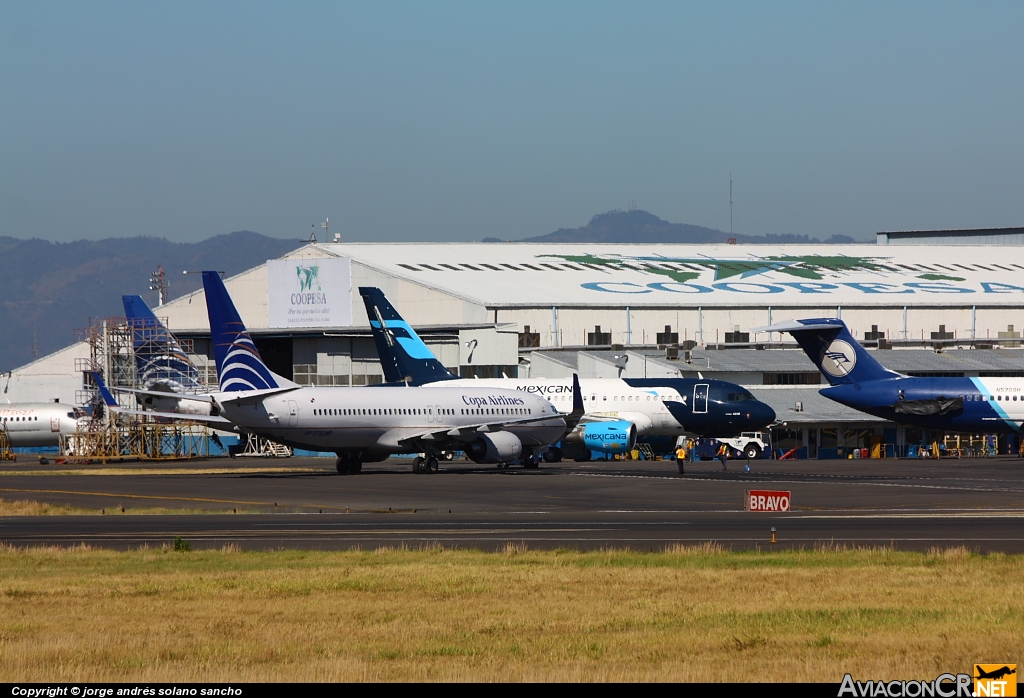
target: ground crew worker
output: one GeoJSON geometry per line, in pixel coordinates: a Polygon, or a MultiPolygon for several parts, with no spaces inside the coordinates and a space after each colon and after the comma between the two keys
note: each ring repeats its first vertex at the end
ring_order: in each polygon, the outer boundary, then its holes
{"type": "Polygon", "coordinates": [[[719,448],[717,454],[723,466],[723,470],[727,470],[728,446],[724,443],[722,443],[719,448]]]}
{"type": "Polygon", "coordinates": [[[676,454],[676,458],[679,471],[682,475],[684,472],[684,465],[687,455],[686,449],[684,445],[680,444],[677,448],[676,454]]]}

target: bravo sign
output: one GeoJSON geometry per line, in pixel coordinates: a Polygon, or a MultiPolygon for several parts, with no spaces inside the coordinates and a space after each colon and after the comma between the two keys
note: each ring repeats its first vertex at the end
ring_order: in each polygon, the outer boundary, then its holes
{"type": "Polygon", "coordinates": [[[752,490],[745,492],[745,510],[760,512],[786,512],[790,511],[791,501],[791,491],[752,490]]]}

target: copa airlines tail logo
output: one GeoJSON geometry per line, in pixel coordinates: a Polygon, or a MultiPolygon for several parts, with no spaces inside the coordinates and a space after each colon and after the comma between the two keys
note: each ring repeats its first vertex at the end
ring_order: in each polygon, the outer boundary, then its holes
{"type": "Polygon", "coordinates": [[[820,362],[822,370],[835,377],[843,377],[849,375],[856,365],[857,356],[853,348],[848,342],[841,340],[834,340],[822,353],[820,362]]]}
{"type": "Polygon", "coordinates": [[[258,352],[251,338],[246,331],[236,334],[222,362],[220,380],[220,389],[225,392],[266,389],[278,387],[276,382],[259,356],[258,352]]]}

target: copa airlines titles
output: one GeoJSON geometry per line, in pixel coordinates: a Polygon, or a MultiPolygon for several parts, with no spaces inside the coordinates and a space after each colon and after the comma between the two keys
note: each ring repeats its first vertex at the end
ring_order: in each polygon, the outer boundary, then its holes
{"type": "Polygon", "coordinates": [[[525,404],[524,400],[517,398],[513,398],[502,396],[474,397],[464,396],[462,398],[464,403],[473,407],[523,405],[525,404]]]}

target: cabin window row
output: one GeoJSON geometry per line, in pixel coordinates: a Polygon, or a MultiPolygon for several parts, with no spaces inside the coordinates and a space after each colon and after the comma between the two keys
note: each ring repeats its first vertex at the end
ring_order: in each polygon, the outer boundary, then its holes
{"type": "Polygon", "coordinates": [[[13,422],[34,421],[38,421],[38,416],[34,417],[3,417],[3,422],[13,422]]]}
{"type": "MultiPolygon", "coordinates": [[[[428,410],[420,408],[314,408],[314,416],[354,416],[358,415],[375,416],[406,416],[427,414],[428,410]]],[[[531,415],[533,410],[529,408],[461,408],[461,415],[531,415]]],[[[440,408],[431,412],[431,414],[448,415],[454,415],[456,411],[452,408],[440,408]]]]}

